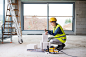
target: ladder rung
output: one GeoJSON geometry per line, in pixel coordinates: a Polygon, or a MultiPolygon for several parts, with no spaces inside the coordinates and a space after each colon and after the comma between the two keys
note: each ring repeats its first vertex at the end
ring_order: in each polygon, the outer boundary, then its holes
{"type": "Polygon", "coordinates": [[[10,15],[5,15],[11,17],[13,16],[10,15]]]}
{"type": "MultiPolygon", "coordinates": [[[[5,33],[12,33],[10,32],[2,32],[5,33]]],[[[14,33],[18,33],[16,32],[11,32],[14,33]]]]}
{"type": "Polygon", "coordinates": [[[14,9],[14,11],[20,11],[18,9],[14,9]]]}
{"type": "Polygon", "coordinates": [[[12,25],[10,24],[3,24],[6,25],[12,25]]]}
{"type": "MultiPolygon", "coordinates": [[[[5,35],[12,35],[10,34],[2,34],[5,35]]],[[[18,35],[16,34],[11,34],[14,35],[18,35]]]]}
{"type": "MultiPolygon", "coordinates": [[[[13,16],[10,15],[5,15],[11,17],[13,16]]],[[[16,17],[19,17],[17,14],[16,17]]]]}
{"type": "Polygon", "coordinates": [[[7,38],[11,38],[9,37],[3,37],[3,39],[7,38]]]}
{"type": "MultiPolygon", "coordinates": [[[[14,9],[14,11],[20,11],[18,9],[14,9]]],[[[6,9],[9,10],[10,12],[10,9],[6,9]]]]}
{"type": "Polygon", "coordinates": [[[5,33],[12,33],[10,32],[2,32],[5,33]]]}
{"type": "Polygon", "coordinates": [[[16,17],[19,17],[17,14],[16,17]]]}
{"type": "Polygon", "coordinates": [[[13,5],[19,5],[16,3],[10,3],[13,5]]]}
{"type": "Polygon", "coordinates": [[[14,22],[12,21],[4,21],[7,22],[14,22]]]}
{"type": "Polygon", "coordinates": [[[18,33],[16,32],[11,32],[14,33],[18,33]]]}
{"type": "Polygon", "coordinates": [[[15,29],[15,27],[5,27],[5,29],[15,29]]]}

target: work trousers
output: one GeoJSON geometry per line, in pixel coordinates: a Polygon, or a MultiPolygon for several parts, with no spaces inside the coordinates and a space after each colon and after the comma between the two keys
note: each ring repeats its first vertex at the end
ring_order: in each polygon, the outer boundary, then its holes
{"type": "Polygon", "coordinates": [[[57,39],[53,37],[49,37],[48,39],[49,39],[51,44],[63,45],[62,44],[62,42],[57,39]]]}

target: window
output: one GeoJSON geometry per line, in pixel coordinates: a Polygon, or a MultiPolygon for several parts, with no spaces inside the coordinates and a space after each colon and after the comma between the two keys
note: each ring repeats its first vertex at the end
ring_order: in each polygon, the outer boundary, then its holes
{"type": "Polygon", "coordinates": [[[1,0],[0,3],[0,35],[1,33],[1,27],[3,23],[3,0],[1,0]]]}
{"type": "Polygon", "coordinates": [[[47,4],[24,4],[24,30],[43,30],[47,28],[47,4]]]}
{"type": "MultiPolygon", "coordinates": [[[[64,30],[72,30],[72,25],[73,11],[73,4],[49,4],[49,18],[52,17],[56,17],[57,19],[57,23],[61,25],[62,26],[64,30]]],[[[49,28],[51,31],[52,27],[49,23],[49,28]]]]}
{"type": "Polygon", "coordinates": [[[63,29],[69,31],[73,31],[74,26],[73,22],[74,24],[74,18],[73,20],[74,16],[74,9],[73,11],[74,7],[74,3],[64,3],[66,2],[62,3],[58,3],[54,2],[56,3],[52,2],[54,3],[47,3],[49,2],[43,4],[39,3],[34,3],[24,4],[23,2],[24,8],[23,6],[24,10],[23,9],[24,13],[24,19],[23,24],[24,22],[24,28],[22,29],[27,30],[42,30],[47,29],[52,30],[53,28],[49,22],[48,19],[51,19],[49,18],[53,17],[57,18],[57,23],[61,25],[63,29]]]}

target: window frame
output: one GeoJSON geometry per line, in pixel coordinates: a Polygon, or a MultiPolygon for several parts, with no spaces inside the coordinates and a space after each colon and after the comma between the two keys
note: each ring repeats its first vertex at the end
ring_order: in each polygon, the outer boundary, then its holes
{"type": "MultiPolygon", "coordinates": [[[[3,0],[2,4],[3,2],[3,9],[2,7],[3,11],[3,25],[5,21],[5,0],[3,0]]],[[[1,31],[0,35],[2,35],[2,29],[0,29],[0,33],[1,31]]],[[[3,27],[4,29],[4,26],[3,27]]]]}
{"type": "Polygon", "coordinates": [[[23,4],[47,4],[47,29],[49,29],[49,4],[73,4],[73,9],[72,22],[72,30],[63,30],[68,33],[67,34],[69,33],[70,35],[71,33],[68,32],[72,32],[73,35],[75,31],[75,2],[21,2],[21,25],[22,31],[45,31],[43,30],[24,30],[24,8],[23,4]]]}

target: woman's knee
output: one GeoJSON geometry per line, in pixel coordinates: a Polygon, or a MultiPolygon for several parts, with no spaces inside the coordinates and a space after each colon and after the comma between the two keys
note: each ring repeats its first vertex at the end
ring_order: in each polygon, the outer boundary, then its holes
{"type": "Polygon", "coordinates": [[[50,43],[53,44],[53,40],[50,40],[50,43]]]}

